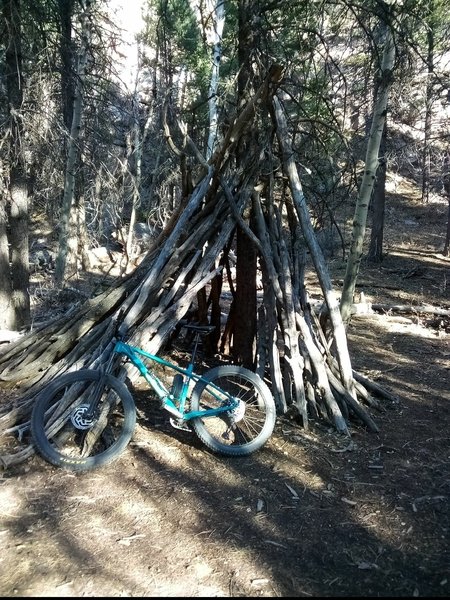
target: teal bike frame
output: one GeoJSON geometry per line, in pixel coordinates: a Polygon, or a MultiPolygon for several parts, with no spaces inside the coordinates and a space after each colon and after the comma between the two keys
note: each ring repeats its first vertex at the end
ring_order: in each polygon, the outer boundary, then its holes
{"type": "Polygon", "coordinates": [[[189,366],[185,369],[160,357],[128,344],[119,339],[115,341],[114,352],[129,359],[154,391],[160,400],[163,408],[179,419],[186,421],[195,418],[213,416],[236,409],[239,405],[239,401],[203,376],[194,372],[195,357],[197,349],[199,333],[197,335],[189,366]],[[188,396],[190,381],[197,382],[201,381],[209,384],[208,392],[224,405],[220,407],[198,411],[186,411],[186,403],[188,396]],[[179,397],[174,397],[161,380],[146,365],[139,356],[144,357],[156,363],[169,368],[183,376],[183,383],[179,397]]]}

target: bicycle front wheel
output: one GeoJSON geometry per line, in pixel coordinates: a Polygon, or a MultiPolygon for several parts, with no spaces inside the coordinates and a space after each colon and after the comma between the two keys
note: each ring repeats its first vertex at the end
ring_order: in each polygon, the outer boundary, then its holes
{"type": "Polygon", "coordinates": [[[191,398],[190,407],[192,411],[198,411],[217,408],[230,403],[230,396],[238,402],[238,406],[232,410],[216,415],[192,418],[192,424],[196,433],[203,443],[213,451],[224,455],[241,456],[250,454],[262,447],[272,434],[275,425],[276,411],[274,400],[268,387],[259,376],[246,368],[234,365],[215,367],[202,376],[208,381],[199,381],[194,387],[191,398]]]}
{"type": "Polygon", "coordinates": [[[134,401],[125,384],[111,375],[94,370],[81,370],[65,374],[55,379],[42,391],[33,408],[31,416],[31,431],[34,443],[42,457],[53,465],[77,472],[90,470],[110,463],[122,453],[132,437],[136,422],[136,410],[134,401]],[[96,408],[91,418],[87,412],[92,401],[96,402],[96,408]]]}

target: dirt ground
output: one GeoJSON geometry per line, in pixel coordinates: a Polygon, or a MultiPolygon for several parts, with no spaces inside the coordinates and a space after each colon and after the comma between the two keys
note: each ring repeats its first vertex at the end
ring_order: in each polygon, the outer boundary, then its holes
{"type": "MultiPolygon", "coordinates": [[[[278,418],[275,433],[263,449],[246,458],[225,458],[210,454],[192,433],[175,430],[145,390],[135,389],[139,420],[132,443],[118,461],[98,471],[77,475],[54,468],[37,456],[0,474],[0,595],[5,596],[151,596],[172,597],[295,596],[448,597],[450,593],[450,334],[449,319],[429,314],[387,311],[354,317],[348,334],[353,368],[385,387],[396,397],[383,403],[383,412],[370,412],[381,429],[376,435],[353,422],[351,439],[338,435],[322,423],[313,422],[307,432],[287,416],[278,418]]],[[[399,196],[387,216],[387,256],[380,266],[362,263],[358,288],[369,302],[388,305],[430,306],[450,309],[450,260],[441,254],[447,209],[445,203],[403,205],[399,196]]],[[[337,286],[345,273],[337,257],[332,262],[332,273],[337,286]]]]}

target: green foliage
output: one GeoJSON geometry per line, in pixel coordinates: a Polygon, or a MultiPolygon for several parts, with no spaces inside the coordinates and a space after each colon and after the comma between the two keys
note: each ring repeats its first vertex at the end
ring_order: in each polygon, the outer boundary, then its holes
{"type": "MultiPolygon", "coordinates": [[[[281,88],[299,162],[302,166],[303,182],[311,200],[343,196],[349,190],[337,187],[344,174],[350,171],[353,159],[362,158],[361,146],[373,96],[374,79],[382,44],[377,22],[388,19],[393,27],[398,53],[390,118],[394,120],[419,115],[422,79],[413,90],[411,82],[426,60],[427,36],[433,30],[436,55],[447,49],[450,18],[446,0],[405,0],[393,3],[374,0],[339,2],[328,0],[227,0],[218,92],[220,127],[225,130],[231,114],[236,110],[239,63],[239,9],[245,6],[251,19],[252,44],[249,63],[254,70],[255,86],[270,65],[276,62],[287,67],[281,88]],[[359,131],[349,126],[349,115],[360,111],[359,131]]],[[[161,131],[161,108],[164,100],[170,96],[172,114],[188,123],[189,133],[201,149],[209,125],[208,96],[211,74],[211,50],[193,9],[193,0],[148,0],[149,12],[140,37],[142,56],[141,85],[148,95],[137,108],[114,78],[114,64],[110,51],[120,33],[120,23],[112,23],[107,0],[96,0],[93,4],[93,42],[86,80],[82,140],[82,164],[80,168],[86,193],[102,203],[105,197],[124,200],[130,181],[127,177],[122,187],[116,185],[120,169],[115,170],[122,157],[126,129],[136,109],[143,130],[148,114],[152,115],[144,161],[143,181],[157,181],[151,192],[153,204],[170,189],[177,177],[176,159],[170,162],[161,131]],[[112,181],[107,189],[103,173],[101,193],[92,192],[97,174],[104,167],[112,181]],[[164,148],[165,156],[158,157],[159,148],[164,148]]],[[[23,109],[28,155],[32,157],[39,190],[33,190],[33,199],[51,194],[53,206],[57,203],[63,183],[65,149],[60,107],[61,89],[61,42],[60,3],[53,0],[22,0],[22,48],[25,85],[23,109]]],[[[132,174],[135,167],[132,153],[126,166],[132,174]]],[[[1,118],[6,114],[5,97],[0,99],[1,118]]],[[[74,17],[74,43],[76,49],[78,22],[74,17]]],[[[436,69],[436,79],[444,86],[444,76],[436,69]]],[[[80,12],[82,5],[74,0],[73,9],[80,12]]],[[[4,48],[0,43],[0,61],[4,62],[4,48]]],[[[261,129],[271,126],[268,118],[261,129]]]]}
{"type": "Polygon", "coordinates": [[[192,10],[188,2],[184,0],[170,0],[165,6],[164,14],[160,15],[164,18],[166,31],[170,38],[174,47],[178,48],[177,57],[181,64],[185,64],[195,70],[201,56],[205,52],[202,52],[202,42],[197,24],[192,10]]]}

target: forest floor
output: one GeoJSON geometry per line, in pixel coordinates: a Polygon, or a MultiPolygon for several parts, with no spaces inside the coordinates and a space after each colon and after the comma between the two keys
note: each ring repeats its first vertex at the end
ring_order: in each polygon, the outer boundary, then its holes
{"type": "MultiPolygon", "coordinates": [[[[396,398],[383,401],[383,411],[371,413],[381,431],[375,434],[354,422],[350,440],[315,421],[306,432],[289,415],[278,419],[274,434],[262,450],[246,458],[225,458],[211,454],[193,434],[174,429],[145,390],[135,388],[139,419],[131,445],[114,464],[79,476],[50,466],[37,456],[0,474],[0,595],[32,597],[123,596],[194,597],[273,596],[358,597],[446,597],[450,596],[450,319],[419,311],[421,305],[450,309],[450,259],[442,256],[447,207],[442,201],[425,204],[398,195],[391,198],[386,218],[386,257],[380,265],[361,264],[358,288],[369,303],[412,306],[414,313],[378,312],[354,316],[348,333],[353,368],[389,390],[396,398]]],[[[342,261],[335,257],[329,264],[337,289],[344,273],[342,261]]]]}

